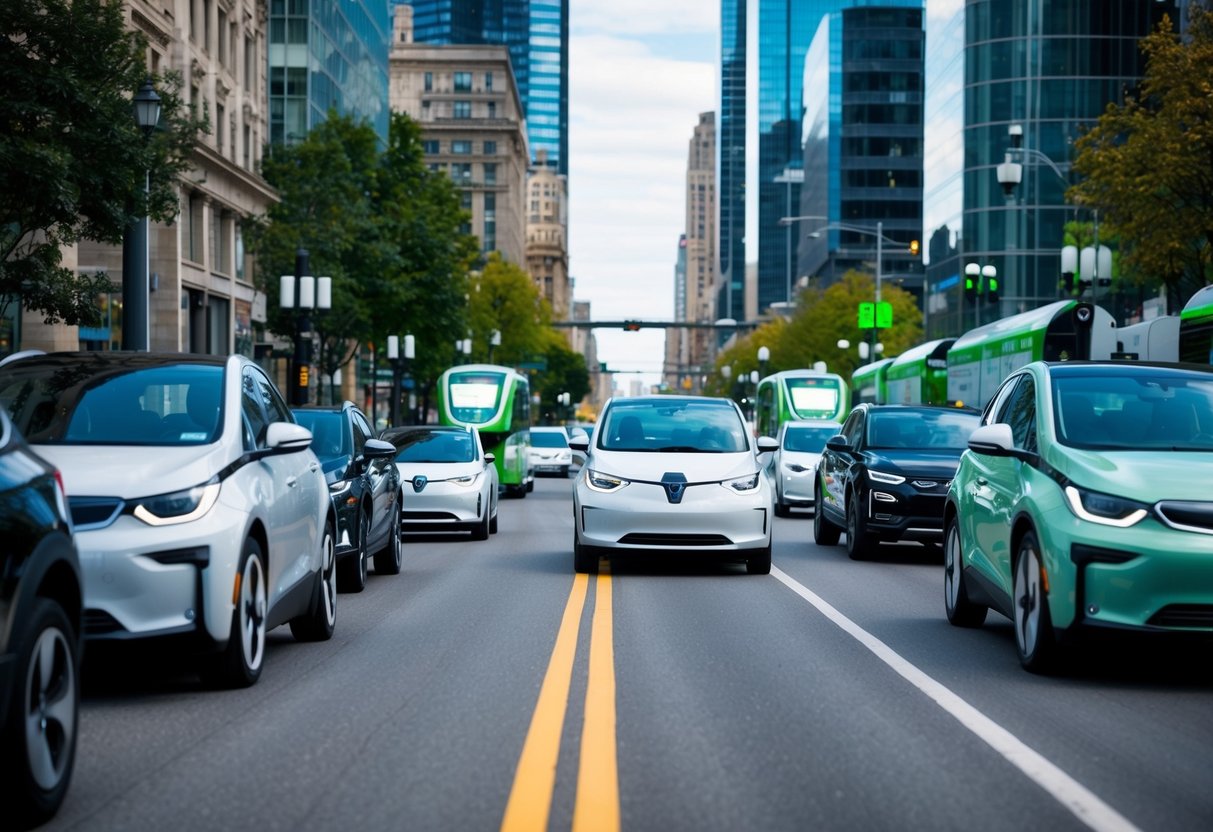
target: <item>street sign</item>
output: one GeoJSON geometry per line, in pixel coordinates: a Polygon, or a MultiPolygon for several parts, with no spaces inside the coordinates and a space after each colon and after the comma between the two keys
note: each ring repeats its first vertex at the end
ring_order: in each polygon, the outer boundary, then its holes
{"type": "Polygon", "coordinates": [[[875,324],[876,328],[888,328],[892,326],[893,316],[891,303],[887,302],[880,302],[876,304],[875,317],[875,324]]]}
{"type": "Polygon", "coordinates": [[[858,329],[870,329],[875,327],[875,317],[874,304],[869,302],[861,302],[858,306],[858,329]]]}

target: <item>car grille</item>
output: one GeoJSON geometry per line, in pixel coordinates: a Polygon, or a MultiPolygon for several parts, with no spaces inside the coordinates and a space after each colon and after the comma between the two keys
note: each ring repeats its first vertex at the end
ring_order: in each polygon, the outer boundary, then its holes
{"type": "Polygon", "coordinates": [[[648,546],[664,546],[705,547],[731,545],[732,541],[725,536],[717,534],[673,534],[651,533],[629,533],[617,541],[621,544],[648,546]]]}
{"type": "Polygon", "coordinates": [[[80,531],[103,528],[113,523],[121,511],[124,505],[123,501],[117,498],[99,497],[70,497],[68,501],[74,529],[80,531]]]}
{"type": "Polygon", "coordinates": [[[83,613],[83,622],[85,634],[91,636],[105,635],[124,631],[123,627],[115,618],[105,611],[94,609],[85,609],[83,613]]]}
{"type": "Polygon", "coordinates": [[[402,521],[428,521],[451,520],[456,520],[459,518],[454,514],[449,512],[437,511],[402,511],[402,521]]]}
{"type": "Polygon", "coordinates": [[[1156,506],[1156,510],[1161,519],[1168,525],[1177,529],[1207,534],[1213,534],[1213,503],[1207,502],[1161,501],[1156,506]]]}
{"type": "Polygon", "coordinates": [[[1154,626],[1174,628],[1213,628],[1213,605],[1193,604],[1174,604],[1161,608],[1147,623],[1154,626]]]}

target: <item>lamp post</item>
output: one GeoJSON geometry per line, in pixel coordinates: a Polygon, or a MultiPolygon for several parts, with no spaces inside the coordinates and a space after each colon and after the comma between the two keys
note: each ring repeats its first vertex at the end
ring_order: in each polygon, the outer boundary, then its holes
{"type": "Polygon", "coordinates": [[[758,370],[753,370],[749,375],[749,380],[753,387],[753,393],[749,395],[749,404],[748,408],[750,421],[753,422],[755,413],[755,401],[757,392],[757,388],[760,378],[758,370]]]}
{"type": "Polygon", "coordinates": [[[770,350],[767,346],[763,345],[757,349],[757,358],[759,365],[759,369],[760,377],[765,377],[766,373],[766,366],[770,356],[770,350]]]}
{"type": "Polygon", "coordinates": [[[494,329],[491,334],[489,344],[489,364],[493,363],[495,348],[501,346],[502,340],[502,336],[500,330],[494,329]]]}
{"type": "Polygon", "coordinates": [[[308,392],[310,381],[310,366],[312,347],[312,327],[310,315],[313,309],[324,311],[331,308],[332,292],[331,277],[315,278],[309,274],[309,252],[299,247],[296,252],[296,258],[294,275],[280,275],[280,308],[294,311],[295,332],[294,337],[294,355],[289,385],[291,404],[297,407],[308,404],[308,392]]]}
{"type": "MultiPolygon", "coordinates": [[[[804,184],[804,168],[785,167],[781,174],[775,177],[773,181],[778,184],[786,184],[786,205],[785,209],[787,216],[792,214],[792,184],[804,184]]],[[[792,303],[792,231],[790,223],[786,223],[787,228],[786,239],[786,302],[792,303]]]]}
{"type": "MultiPolygon", "coordinates": [[[[124,350],[146,351],[150,349],[149,261],[150,257],[149,222],[146,205],[150,191],[150,169],[144,169],[144,215],[127,226],[124,233],[122,299],[123,303],[122,346],[124,350]]],[[[132,100],[136,123],[143,133],[146,144],[159,121],[161,101],[149,76],[132,100]]]]}
{"type": "Polygon", "coordinates": [[[387,357],[392,369],[391,396],[389,406],[389,426],[395,426],[397,422],[400,393],[400,352],[399,335],[389,335],[387,343],[387,357]]]}

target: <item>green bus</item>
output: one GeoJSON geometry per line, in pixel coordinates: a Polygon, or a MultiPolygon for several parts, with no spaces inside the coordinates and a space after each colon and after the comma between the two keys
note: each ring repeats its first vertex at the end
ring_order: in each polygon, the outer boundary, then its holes
{"type": "Polygon", "coordinates": [[[852,404],[866,403],[881,404],[888,403],[887,373],[894,360],[893,358],[884,358],[877,361],[861,366],[854,371],[851,378],[852,398],[852,404]]]}
{"type": "Polygon", "coordinates": [[[1001,319],[968,331],[954,342],[947,352],[947,398],[949,402],[982,409],[1003,380],[1016,369],[1036,360],[1061,361],[1072,359],[1108,359],[1118,347],[1114,318],[1099,306],[1072,300],[1063,300],[1001,319]]]}
{"type": "Polygon", "coordinates": [[[1206,286],[1195,293],[1182,310],[1180,316],[1179,343],[1179,361],[1213,365],[1213,285],[1206,286]]]}
{"type": "Polygon", "coordinates": [[[805,369],[778,372],[761,379],[758,386],[755,425],[757,435],[776,437],[783,422],[794,420],[831,420],[841,423],[849,411],[849,394],[847,382],[837,374],[805,369]]]}
{"type": "Polygon", "coordinates": [[[531,405],[528,378],[508,367],[484,364],[453,366],[440,376],[437,391],[437,409],[439,423],[445,425],[474,426],[479,430],[485,452],[494,454],[500,488],[521,497],[534,488],[534,473],[528,469],[531,405]]]}
{"type": "Polygon", "coordinates": [[[894,359],[887,369],[885,375],[888,403],[944,405],[948,403],[947,376],[947,354],[956,339],[948,338],[926,342],[905,351],[894,359]]]}

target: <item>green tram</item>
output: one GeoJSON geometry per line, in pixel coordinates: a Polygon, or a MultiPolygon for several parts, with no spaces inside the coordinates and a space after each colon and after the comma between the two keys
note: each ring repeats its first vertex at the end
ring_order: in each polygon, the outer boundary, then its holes
{"type": "Polygon", "coordinates": [[[893,360],[885,372],[887,395],[885,402],[897,404],[919,404],[942,405],[949,403],[947,384],[947,353],[957,339],[948,338],[926,342],[907,350],[893,360]]]}
{"type": "Polygon", "coordinates": [[[847,382],[837,374],[804,369],[778,372],[761,379],[758,386],[755,424],[757,435],[776,437],[783,422],[795,420],[831,420],[841,423],[849,411],[849,392],[847,382]]]}
{"type": "Polygon", "coordinates": [[[1189,362],[1209,365],[1213,363],[1213,286],[1206,286],[1194,294],[1182,310],[1180,316],[1179,339],[1179,361],[1189,362]]]}
{"type": "Polygon", "coordinates": [[[1115,321],[1108,312],[1097,306],[1072,300],[1063,300],[995,321],[969,331],[957,339],[947,352],[947,401],[977,408],[983,408],[1002,381],[1016,369],[1036,360],[1059,361],[1074,359],[1108,359],[1117,348],[1115,321]]]}
{"type": "Polygon", "coordinates": [[[852,396],[852,404],[866,403],[883,404],[890,402],[887,383],[887,374],[890,367],[894,362],[895,358],[884,358],[877,361],[858,367],[852,374],[851,380],[852,396]]]}
{"type": "Polygon", "coordinates": [[[474,426],[479,430],[485,452],[494,454],[500,488],[522,497],[534,487],[533,472],[528,468],[530,415],[530,392],[527,378],[508,367],[484,364],[454,366],[440,375],[437,392],[438,423],[445,425],[474,426]]]}

